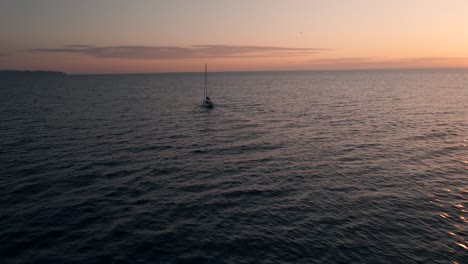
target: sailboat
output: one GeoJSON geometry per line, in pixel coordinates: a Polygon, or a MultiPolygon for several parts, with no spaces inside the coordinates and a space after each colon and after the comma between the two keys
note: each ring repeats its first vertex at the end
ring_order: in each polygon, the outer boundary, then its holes
{"type": "Polygon", "coordinates": [[[211,100],[208,96],[207,87],[207,64],[205,64],[205,73],[204,90],[204,96],[203,103],[202,105],[207,108],[213,108],[213,102],[211,100]]]}

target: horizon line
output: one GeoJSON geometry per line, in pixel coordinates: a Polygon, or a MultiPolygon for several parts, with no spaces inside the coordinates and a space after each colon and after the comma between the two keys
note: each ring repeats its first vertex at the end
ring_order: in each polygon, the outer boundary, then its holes
{"type": "MultiPolygon", "coordinates": [[[[332,72],[361,71],[412,71],[435,70],[468,70],[468,67],[416,67],[412,68],[349,68],[327,69],[300,69],[258,70],[241,70],[209,71],[209,73],[242,73],[283,72],[332,72]]],[[[0,71],[32,71],[57,72],[64,73],[68,76],[91,75],[129,75],[164,74],[183,74],[202,73],[205,71],[186,71],[150,72],[127,72],[105,73],[69,73],[64,71],[56,70],[27,69],[23,70],[13,69],[0,69],[0,71]]]]}
{"type": "MultiPolygon", "coordinates": [[[[425,68],[361,68],[351,69],[347,68],[337,69],[314,69],[278,70],[239,70],[213,71],[209,71],[209,73],[245,73],[278,72],[322,72],[345,71],[410,71],[433,70],[468,70],[468,67],[427,67],[425,68]]],[[[133,72],[111,73],[69,73],[65,72],[68,76],[75,75],[134,75],[157,74],[181,74],[198,73],[202,73],[205,71],[182,71],[178,72],[174,71],[168,72],[133,72]]]]}

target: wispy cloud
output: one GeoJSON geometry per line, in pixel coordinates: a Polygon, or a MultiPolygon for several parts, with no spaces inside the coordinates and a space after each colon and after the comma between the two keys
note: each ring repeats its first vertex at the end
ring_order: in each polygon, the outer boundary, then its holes
{"type": "Polygon", "coordinates": [[[453,61],[461,61],[468,60],[468,57],[419,57],[415,58],[409,58],[399,59],[400,61],[415,62],[434,62],[453,61]]]}
{"type": "Polygon", "coordinates": [[[332,58],[318,59],[310,60],[309,62],[313,63],[322,64],[327,64],[346,63],[363,63],[375,61],[380,59],[383,57],[345,57],[343,58],[332,58]]]}
{"type": "Polygon", "coordinates": [[[62,48],[40,48],[28,50],[34,52],[67,53],[83,54],[99,58],[139,59],[154,60],[179,59],[195,59],[218,58],[234,58],[257,57],[273,57],[296,56],[301,56],[313,54],[319,52],[328,50],[329,49],[309,48],[273,47],[269,46],[248,46],[226,45],[196,45],[188,47],[164,46],[118,46],[98,47],[87,45],[68,45],[62,48]]]}
{"type": "Polygon", "coordinates": [[[424,57],[402,58],[378,57],[344,57],[340,58],[336,58],[316,59],[307,61],[302,67],[336,68],[344,68],[342,69],[351,68],[373,68],[416,67],[434,66],[435,67],[450,64],[468,64],[468,57],[424,57]]]}
{"type": "Polygon", "coordinates": [[[86,48],[93,47],[93,45],[89,45],[77,44],[73,44],[71,45],[65,45],[65,47],[72,48],[86,48]]]}

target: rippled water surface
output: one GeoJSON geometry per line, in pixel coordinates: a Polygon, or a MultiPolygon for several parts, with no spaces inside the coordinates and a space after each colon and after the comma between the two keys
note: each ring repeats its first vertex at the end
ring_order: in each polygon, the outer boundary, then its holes
{"type": "Polygon", "coordinates": [[[203,74],[172,74],[1,78],[0,87],[0,263],[468,263],[468,70],[428,70],[422,71],[227,73],[210,73],[210,96],[216,105],[212,110],[201,107],[203,74]]]}

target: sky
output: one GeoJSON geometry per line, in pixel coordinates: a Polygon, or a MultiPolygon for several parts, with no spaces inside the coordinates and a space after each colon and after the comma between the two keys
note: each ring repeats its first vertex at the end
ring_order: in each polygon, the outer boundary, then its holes
{"type": "Polygon", "coordinates": [[[462,0],[288,0],[169,0],[165,1],[151,0],[126,1],[119,0],[0,0],[0,69],[35,70],[55,70],[75,74],[94,73],[196,72],[204,70],[204,64],[208,63],[211,71],[311,70],[358,69],[457,68],[468,68],[468,1],[462,0]]]}

